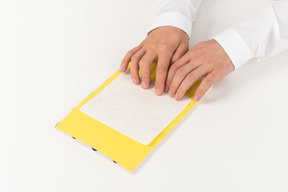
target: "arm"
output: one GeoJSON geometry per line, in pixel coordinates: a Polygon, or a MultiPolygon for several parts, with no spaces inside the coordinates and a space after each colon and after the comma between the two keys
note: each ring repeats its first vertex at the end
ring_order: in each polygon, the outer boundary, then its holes
{"type": "Polygon", "coordinates": [[[173,26],[183,30],[186,34],[190,37],[192,26],[192,24],[196,17],[196,14],[201,2],[201,0],[156,0],[156,7],[157,13],[155,18],[153,21],[149,31],[153,31],[152,30],[162,26],[173,26]]]}
{"type": "Polygon", "coordinates": [[[196,81],[202,77],[204,78],[194,95],[194,100],[199,100],[214,83],[220,80],[249,60],[253,58],[258,58],[258,61],[276,54],[288,48],[288,0],[280,0],[279,2],[261,9],[250,18],[237,24],[218,35],[212,40],[200,43],[193,48],[171,66],[168,74],[167,83],[169,90],[168,94],[177,100],[181,100],[186,92],[196,81]]]}
{"type": "Polygon", "coordinates": [[[281,0],[273,5],[271,5],[264,7],[256,12],[252,17],[237,24],[218,35],[214,38],[223,48],[227,53],[232,61],[236,69],[249,60],[253,58],[258,58],[257,61],[260,61],[264,59],[272,56],[288,48],[288,0],[281,0]]]}
{"type": "Polygon", "coordinates": [[[136,84],[140,84],[140,78],[138,73],[139,67],[142,73],[141,82],[141,86],[145,89],[149,88],[150,82],[150,74],[151,76],[150,67],[154,60],[158,61],[156,72],[156,78],[155,91],[157,95],[161,95],[163,93],[169,67],[171,62],[174,62],[184,55],[188,51],[189,43],[189,38],[192,25],[196,15],[196,12],[200,4],[201,0],[157,0],[156,3],[157,15],[153,22],[147,37],[139,45],[128,52],[124,58],[120,66],[120,71],[125,72],[130,61],[131,61],[130,71],[132,80],[136,84]]]}

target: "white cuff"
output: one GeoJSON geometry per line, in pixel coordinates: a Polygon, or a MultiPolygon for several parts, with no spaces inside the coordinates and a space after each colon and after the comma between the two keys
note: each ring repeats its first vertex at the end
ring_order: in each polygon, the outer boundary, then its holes
{"type": "Polygon", "coordinates": [[[159,15],[154,19],[151,26],[149,30],[149,32],[154,29],[163,26],[171,26],[176,27],[181,29],[190,37],[192,25],[192,21],[191,21],[186,17],[180,13],[176,12],[167,12],[159,15]]]}
{"type": "Polygon", "coordinates": [[[220,34],[214,37],[213,39],[214,39],[220,44],[227,54],[231,60],[235,68],[235,70],[239,68],[241,65],[245,63],[252,58],[253,58],[253,56],[250,49],[249,48],[246,43],[238,32],[232,28],[229,28],[220,34]]]}

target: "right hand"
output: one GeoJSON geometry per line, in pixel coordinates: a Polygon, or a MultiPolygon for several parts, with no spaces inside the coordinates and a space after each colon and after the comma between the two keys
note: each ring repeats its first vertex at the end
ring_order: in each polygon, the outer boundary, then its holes
{"type": "Polygon", "coordinates": [[[127,68],[130,61],[131,61],[130,70],[132,80],[134,84],[140,84],[140,78],[138,73],[139,67],[142,73],[141,82],[141,86],[145,89],[149,88],[151,76],[150,67],[154,61],[158,61],[157,66],[156,72],[156,76],[155,91],[156,95],[161,95],[164,91],[165,87],[165,83],[170,65],[180,58],[188,51],[189,45],[189,38],[187,34],[182,30],[178,28],[170,26],[164,26],[155,29],[151,31],[141,44],[129,51],[124,58],[120,66],[120,72],[125,72],[127,68]]]}

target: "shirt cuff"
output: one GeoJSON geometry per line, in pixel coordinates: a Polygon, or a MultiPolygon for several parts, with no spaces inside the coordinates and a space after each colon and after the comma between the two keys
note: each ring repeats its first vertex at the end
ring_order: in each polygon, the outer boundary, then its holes
{"type": "Polygon", "coordinates": [[[246,63],[249,60],[253,58],[253,56],[249,48],[246,43],[241,36],[235,29],[231,28],[230,28],[218,35],[213,38],[214,39],[220,44],[227,54],[232,62],[235,68],[235,70],[239,68],[242,64],[246,63]]]}
{"type": "Polygon", "coordinates": [[[181,29],[190,37],[192,25],[192,21],[191,21],[186,17],[180,13],[176,12],[167,12],[159,15],[154,19],[150,28],[149,27],[149,32],[156,28],[163,26],[171,26],[176,27],[181,29]]]}

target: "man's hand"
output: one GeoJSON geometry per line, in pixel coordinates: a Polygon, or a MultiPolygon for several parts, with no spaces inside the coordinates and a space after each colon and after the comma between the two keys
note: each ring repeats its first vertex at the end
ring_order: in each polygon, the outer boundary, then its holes
{"type": "Polygon", "coordinates": [[[166,83],[169,89],[168,93],[170,97],[175,97],[176,100],[181,100],[184,95],[189,88],[198,80],[202,77],[204,77],[200,85],[197,89],[194,95],[193,99],[197,101],[201,99],[206,92],[215,82],[220,80],[230,73],[234,70],[234,66],[228,56],[224,50],[217,41],[213,40],[209,40],[198,44],[184,55],[184,56],[171,65],[169,70],[167,79],[166,83]]]}
{"type": "Polygon", "coordinates": [[[155,29],[149,33],[145,40],[138,46],[129,51],[124,58],[119,69],[121,72],[125,72],[127,68],[129,62],[131,61],[130,70],[132,79],[135,84],[139,84],[140,80],[138,72],[139,68],[140,68],[142,74],[141,81],[141,86],[145,89],[149,88],[151,76],[150,67],[154,61],[158,61],[156,72],[156,76],[155,93],[160,96],[163,93],[168,71],[170,64],[174,62],[184,55],[188,51],[189,43],[189,38],[187,34],[179,28],[168,26],[164,26],[155,29]]]}

